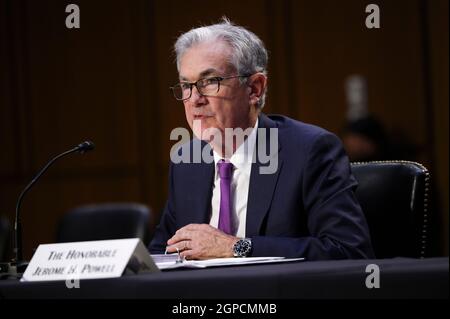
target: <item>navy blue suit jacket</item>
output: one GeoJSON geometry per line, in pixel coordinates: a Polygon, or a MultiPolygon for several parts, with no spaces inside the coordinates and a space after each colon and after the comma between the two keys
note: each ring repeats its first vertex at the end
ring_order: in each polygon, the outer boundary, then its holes
{"type": "MultiPolygon", "coordinates": [[[[260,174],[259,168],[263,165],[259,160],[252,164],[247,208],[246,229],[246,237],[252,238],[253,248],[251,256],[271,256],[304,257],[308,260],[354,258],[374,258],[365,217],[353,193],[357,183],[351,174],[349,162],[339,139],[333,134],[321,128],[277,115],[267,116],[261,113],[259,117],[259,128],[278,128],[278,168],[274,174],[260,174]]],[[[175,164],[171,162],[169,173],[169,196],[161,219],[149,248],[152,253],[164,253],[167,241],[179,228],[192,223],[209,223],[211,212],[211,201],[214,171],[214,163],[183,163],[175,164]]],[[[270,134],[265,137],[269,140],[270,134]]]]}

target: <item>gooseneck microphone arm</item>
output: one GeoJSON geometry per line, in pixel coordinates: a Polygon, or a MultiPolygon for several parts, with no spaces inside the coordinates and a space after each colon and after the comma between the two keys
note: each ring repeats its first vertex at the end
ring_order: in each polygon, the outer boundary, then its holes
{"type": "Polygon", "coordinates": [[[25,195],[33,186],[37,181],[48,169],[51,165],[59,159],[68,155],[72,153],[78,152],[82,154],[86,152],[94,149],[94,144],[90,141],[85,141],[77,146],[56,156],[52,159],[40,170],[29,184],[25,188],[21,193],[19,197],[16,205],[15,224],[15,262],[18,264],[23,262],[22,239],[22,225],[20,215],[20,211],[22,200],[25,195]]]}

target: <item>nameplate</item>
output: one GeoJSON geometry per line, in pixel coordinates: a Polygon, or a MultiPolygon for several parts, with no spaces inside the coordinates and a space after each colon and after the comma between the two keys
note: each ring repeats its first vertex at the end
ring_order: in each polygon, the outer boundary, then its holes
{"type": "Polygon", "coordinates": [[[76,242],[52,244],[43,244],[38,247],[23,275],[21,281],[44,281],[94,279],[113,278],[120,277],[126,270],[134,273],[143,272],[158,272],[159,270],[153,261],[150,255],[140,239],[135,238],[133,239],[126,239],[80,242],[76,242]]]}

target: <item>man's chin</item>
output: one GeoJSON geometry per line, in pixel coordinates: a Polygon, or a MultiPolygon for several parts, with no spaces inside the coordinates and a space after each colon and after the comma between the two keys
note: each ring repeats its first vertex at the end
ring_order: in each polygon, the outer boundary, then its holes
{"type": "Polygon", "coordinates": [[[204,141],[209,143],[210,142],[215,138],[216,138],[222,135],[219,129],[213,126],[205,124],[205,121],[199,120],[194,120],[191,127],[192,131],[196,138],[204,141]]]}
{"type": "Polygon", "coordinates": [[[214,134],[211,134],[212,131],[216,131],[215,130],[214,128],[210,129],[208,128],[206,128],[199,131],[197,130],[193,130],[194,137],[205,142],[209,143],[214,140],[214,134]]]}

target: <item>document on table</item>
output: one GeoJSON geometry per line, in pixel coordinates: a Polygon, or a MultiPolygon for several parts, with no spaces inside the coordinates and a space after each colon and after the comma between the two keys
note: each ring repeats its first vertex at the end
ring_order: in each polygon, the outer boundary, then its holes
{"type": "Polygon", "coordinates": [[[210,267],[231,266],[246,265],[251,264],[274,263],[284,262],[299,261],[304,260],[304,258],[295,258],[273,257],[255,257],[233,258],[219,258],[203,260],[180,260],[178,254],[165,254],[151,255],[155,263],[160,270],[172,269],[179,268],[205,268],[210,267]]]}

